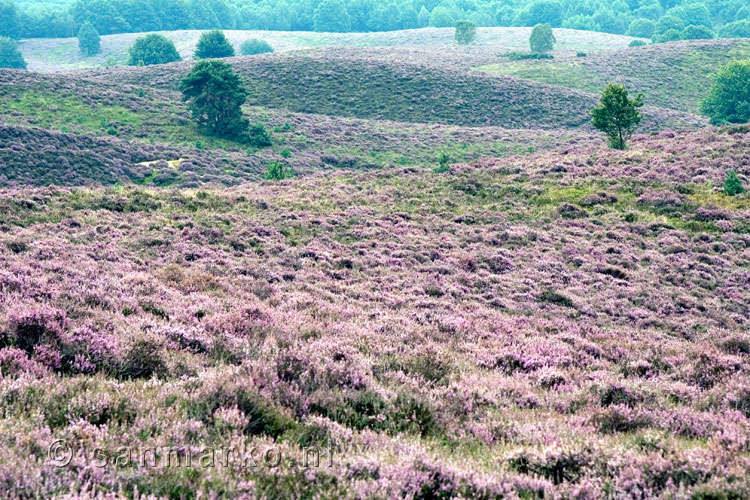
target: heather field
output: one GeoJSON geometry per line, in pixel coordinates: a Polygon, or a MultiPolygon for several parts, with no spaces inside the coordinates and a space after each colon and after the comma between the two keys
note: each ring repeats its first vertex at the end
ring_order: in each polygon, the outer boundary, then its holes
{"type": "Polygon", "coordinates": [[[199,64],[191,59],[200,31],[168,31],[184,61],[138,68],[121,65],[137,34],[102,35],[100,53],[83,59],[74,39],[22,40],[20,46],[31,71],[0,69],[0,499],[135,500],[405,499],[750,500],[750,194],[726,190],[729,170],[747,189],[750,178],[750,125],[710,126],[699,105],[720,65],[750,55],[746,41],[723,39],[628,47],[632,37],[559,29],[552,60],[511,60],[508,51],[528,52],[529,28],[479,28],[474,45],[452,44],[453,29],[428,28],[384,33],[225,32],[235,46],[250,37],[265,38],[276,53],[226,59],[249,95],[237,113],[265,131],[268,142],[213,136],[197,125],[179,84],[199,64]],[[611,150],[589,113],[612,80],[646,96],[642,122],[625,150],[611,150]]]}
{"type": "Polygon", "coordinates": [[[223,498],[746,498],[749,494],[750,367],[749,304],[750,200],[728,197],[714,190],[729,165],[749,175],[750,134],[746,128],[640,137],[627,152],[614,153],[593,141],[549,153],[455,166],[443,174],[412,170],[321,173],[290,181],[255,183],[229,189],[160,190],[151,188],[22,188],[0,191],[2,348],[0,485],[22,497],[40,493],[114,497],[223,498]],[[244,445],[257,450],[255,468],[232,462],[176,467],[163,450],[180,449],[182,458],[244,445]],[[69,445],[47,458],[47,450],[59,438],[69,445]],[[321,453],[320,465],[304,461],[311,448],[321,453]]]}

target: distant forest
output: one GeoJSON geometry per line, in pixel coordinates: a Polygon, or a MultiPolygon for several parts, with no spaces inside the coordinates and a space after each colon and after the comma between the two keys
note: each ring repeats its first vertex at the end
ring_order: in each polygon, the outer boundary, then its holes
{"type": "Polygon", "coordinates": [[[480,26],[529,26],[548,22],[551,26],[630,35],[664,41],[688,38],[750,37],[750,7],[747,0],[713,0],[702,2],[687,0],[406,0],[398,1],[372,0],[0,0],[0,35],[21,38],[75,36],[81,24],[89,20],[101,34],[208,28],[337,32],[358,32],[385,31],[427,27],[453,27],[458,20],[466,19],[480,26]]]}

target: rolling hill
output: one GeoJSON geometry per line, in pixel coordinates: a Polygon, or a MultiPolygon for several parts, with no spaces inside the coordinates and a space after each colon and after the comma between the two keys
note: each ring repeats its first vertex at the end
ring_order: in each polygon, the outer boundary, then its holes
{"type": "Polygon", "coordinates": [[[515,76],[521,78],[593,92],[598,92],[608,83],[617,81],[633,91],[644,92],[647,96],[647,102],[653,105],[693,113],[698,113],[700,103],[711,83],[711,75],[727,62],[750,57],[750,40],[713,40],[684,41],[618,50],[601,54],[593,54],[585,58],[571,57],[559,57],[554,61],[501,62],[480,67],[490,73],[515,76]]]}

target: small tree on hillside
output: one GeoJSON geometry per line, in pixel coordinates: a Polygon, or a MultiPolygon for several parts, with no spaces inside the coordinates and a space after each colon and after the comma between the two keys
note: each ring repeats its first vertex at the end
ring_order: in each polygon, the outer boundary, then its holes
{"type": "Polygon", "coordinates": [[[26,63],[18,48],[16,41],[6,37],[0,37],[0,68],[21,69],[26,69],[26,63]]]}
{"type": "Polygon", "coordinates": [[[706,98],[702,101],[701,108],[702,112],[710,117],[712,123],[717,125],[724,123],[746,123],[750,121],[750,60],[732,62],[721,68],[714,78],[713,83],[706,98]]]}
{"type": "Polygon", "coordinates": [[[609,139],[609,145],[614,149],[625,149],[628,140],[632,135],[642,118],[639,108],[643,106],[643,95],[639,94],[633,99],[629,98],[627,91],[623,85],[609,84],[603,93],[600,104],[591,111],[592,121],[594,127],[606,133],[609,139]]]}
{"type": "Polygon", "coordinates": [[[150,34],[138,38],[129,50],[129,57],[128,64],[132,66],[162,64],[179,61],[181,60],[173,42],[169,39],[161,35],[155,34],[150,34]]]}
{"type": "Polygon", "coordinates": [[[179,88],[182,92],[185,100],[189,102],[189,108],[200,129],[210,135],[234,139],[244,139],[249,126],[249,121],[242,116],[241,106],[246,101],[247,91],[243,86],[239,77],[232,69],[231,65],[219,60],[199,61],[189,74],[180,81],[179,88]]]}
{"type": "Polygon", "coordinates": [[[242,55],[253,55],[267,53],[272,53],[274,50],[266,41],[258,39],[253,38],[245,41],[241,44],[240,49],[242,55]]]}
{"type": "Polygon", "coordinates": [[[549,24],[538,24],[533,27],[529,40],[531,51],[535,53],[545,53],[553,50],[556,40],[552,30],[549,24]]]}
{"type": "Polygon", "coordinates": [[[744,188],[740,179],[737,174],[735,170],[729,170],[725,178],[724,185],[724,193],[729,196],[736,196],[744,192],[744,188]]]}
{"type": "Polygon", "coordinates": [[[235,53],[234,49],[221,30],[212,30],[202,34],[198,43],[195,54],[195,59],[205,59],[216,58],[233,57],[235,53]]]}
{"type": "Polygon", "coordinates": [[[81,25],[77,36],[78,40],[79,49],[82,54],[86,56],[91,56],[97,54],[100,50],[100,35],[93,25],[87,21],[81,25]]]}
{"type": "Polygon", "coordinates": [[[456,23],[455,38],[458,44],[465,45],[469,45],[475,40],[476,36],[476,25],[472,22],[465,20],[461,20],[456,23]]]}

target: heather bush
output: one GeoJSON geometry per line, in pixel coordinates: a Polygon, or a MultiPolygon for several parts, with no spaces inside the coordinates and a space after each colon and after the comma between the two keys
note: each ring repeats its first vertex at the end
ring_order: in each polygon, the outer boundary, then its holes
{"type": "Polygon", "coordinates": [[[162,345],[157,339],[144,337],[133,340],[129,346],[125,349],[121,363],[117,375],[122,379],[129,379],[150,378],[154,376],[161,377],[167,375],[167,367],[162,355],[162,345]]]}
{"type": "Polygon", "coordinates": [[[266,41],[258,39],[253,38],[245,41],[241,44],[240,49],[241,54],[247,56],[274,52],[273,48],[266,41]]]}

